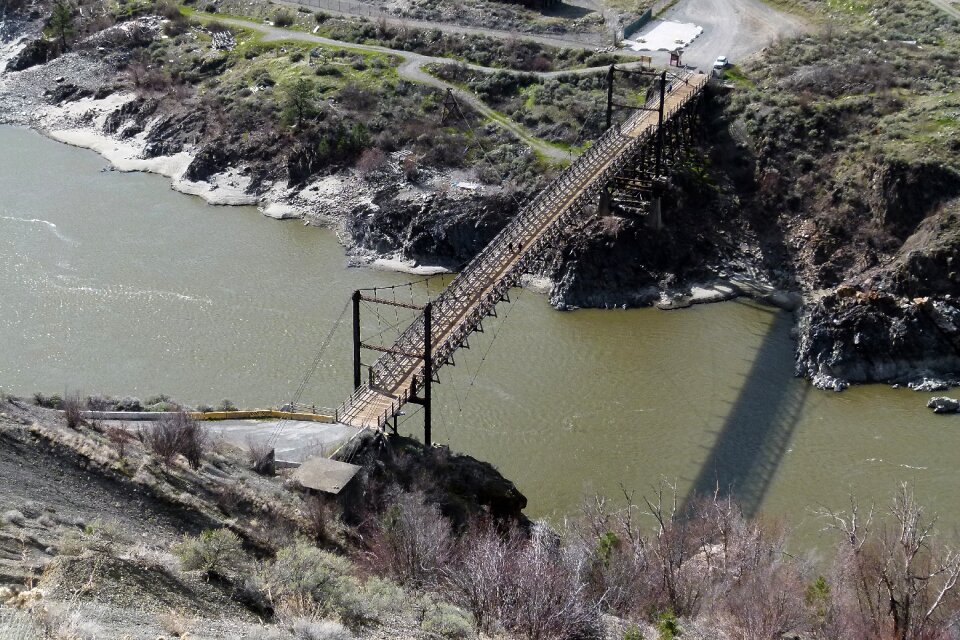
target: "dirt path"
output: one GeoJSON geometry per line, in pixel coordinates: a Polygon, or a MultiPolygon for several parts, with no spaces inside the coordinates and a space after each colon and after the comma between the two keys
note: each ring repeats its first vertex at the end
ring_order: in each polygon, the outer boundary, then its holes
{"type": "MultiPolygon", "coordinates": [[[[306,7],[340,17],[364,17],[376,20],[383,20],[387,25],[428,30],[435,29],[448,33],[484,36],[506,40],[523,39],[559,48],[591,49],[612,45],[612,34],[604,32],[600,33],[578,33],[549,35],[469,26],[454,23],[403,18],[382,12],[377,8],[365,3],[352,0],[304,0],[300,2],[286,0],[282,0],[278,3],[294,7],[306,7]]],[[[575,5],[596,10],[588,1],[582,1],[575,5]]]]}
{"type": "MultiPolygon", "coordinates": [[[[348,48],[397,56],[404,60],[398,67],[398,73],[401,78],[452,92],[461,103],[467,104],[485,117],[493,120],[530,146],[539,154],[551,160],[561,162],[570,160],[570,152],[532,136],[526,129],[493,110],[475,95],[443,80],[439,79],[423,70],[423,65],[430,63],[451,64],[451,59],[430,56],[373,45],[356,44],[335,40],[299,31],[285,29],[241,19],[220,17],[216,19],[221,23],[257,31],[263,34],[263,41],[292,40],[348,48]]],[[[467,65],[479,71],[491,73],[498,70],[477,65],[467,65]]],[[[577,73],[592,73],[604,68],[578,70],[577,73]]]]}
{"type": "Polygon", "coordinates": [[[960,7],[949,0],[929,0],[930,3],[960,21],[960,7]]]}

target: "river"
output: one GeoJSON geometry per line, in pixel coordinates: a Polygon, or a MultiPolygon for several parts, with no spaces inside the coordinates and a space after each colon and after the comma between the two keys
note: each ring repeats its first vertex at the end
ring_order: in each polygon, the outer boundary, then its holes
{"type": "MultiPolygon", "coordinates": [[[[923,406],[929,395],[877,385],[858,387],[839,393],[817,391],[792,375],[791,316],[744,300],[666,312],[653,309],[557,312],[536,292],[518,291],[457,358],[457,366],[443,369],[436,392],[435,440],[493,463],[529,497],[529,514],[557,519],[574,511],[591,491],[621,496],[620,486],[648,495],[662,479],[676,484],[680,496],[731,484],[748,512],[787,517],[799,540],[820,546],[818,507],[843,508],[852,492],[864,502],[884,503],[900,481],[910,481],[929,508],[942,514],[941,527],[952,531],[960,522],[960,417],[934,415],[923,406]]],[[[153,175],[114,172],[94,153],[58,144],[27,130],[0,126],[0,389],[21,395],[70,391],[144,397],[163,392],[187,403],[216,403],[226,397],[243,406],[276,404],[292,396],[354,288],[406,284],[412,276],[366,268],[351,268],[332,231],[267,219],[250,207],[214,207],[169,189],[169,180],[153,175]]],[[[348,393],[351,380],[349,321],[341,323],[302,399],[333,407],[348,393]]],[[[424,299],[443,284],[434,281],[383,292],[424,299]]],[[[377,319],[365,309],[364,332],[370,336],[403,317],[377,319]]],[[[419,436],[422,424],[412,407],[399,429],[419,436]]]]}

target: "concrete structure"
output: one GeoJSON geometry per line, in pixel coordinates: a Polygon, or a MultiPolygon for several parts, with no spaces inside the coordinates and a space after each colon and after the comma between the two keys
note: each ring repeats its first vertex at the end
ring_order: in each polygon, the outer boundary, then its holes
{"type": "Polygon", "coordinates": [[[293,472],[292,478],[298,482],[304,487],[314,490],[336,495],[347,485],[360,469],[358,466],[320,457],[313,457],[306,461],[293,472]]]}

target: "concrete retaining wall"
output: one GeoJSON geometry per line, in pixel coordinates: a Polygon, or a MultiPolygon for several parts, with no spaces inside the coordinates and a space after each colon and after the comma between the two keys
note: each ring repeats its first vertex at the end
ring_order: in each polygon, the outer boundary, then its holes
{"type": "Polygon", "coordinates": [[[652,19],[653,13],[652,9],[649,8],[635,20],[627,25],[623,26],[623,38],[626,39],[643,27],[652,19]]]}

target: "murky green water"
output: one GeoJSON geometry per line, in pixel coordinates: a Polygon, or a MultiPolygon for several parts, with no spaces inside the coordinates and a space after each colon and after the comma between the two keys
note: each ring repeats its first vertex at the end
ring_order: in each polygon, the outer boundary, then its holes
{"type": "MultiPolygon", "coordinates": [[[[555,312],[542,296],[523,291],[457,358],[457,367],[442,370],[434,439],[493,462],[529,496],[532,515],[559,516],[574,511],[587,491],[619,494],[619,484],[647,493],[663,478],[676,483],[680,494],[733,484],[748,510],[788,516],[803,540],[814,542],[820,524],[812,512],[820,505],[842,508],[850,491],[868,500],[884,501],[898,481],[909,480],[950,530],[960,523],[960,418],[935,416],[923,407],[928,395],[874,385],[837,394],[817,391],[792,376],[791,317],[742,301],[669,312],[652,310],[555,312]]],[[[79,391],[145,396],[162,391],[187,402],[215,402],[227,397],[242,405],[274,404],[290,398],[354,287],[407,283],[411,276],[347,267],[343,251],[331,232],[264,218],[251,208],[219,208],[171,191],[163,177],[102,171],[106,163],[95,154],[54,143],[28,131],[0,127],[0,387],[15,393],[79,391]]],[[[343,324],[303,399],[334,406],[348,393],[350,382],[349,324],[343,324]]],[[[419,434],[422,424],[412,408],[399,430],[419,434]]],[[[364,329],[370,336],[391,323],[366,314],[364,329]]],[[[428,295],[421,284],[413,296],[428,295]]]]}

